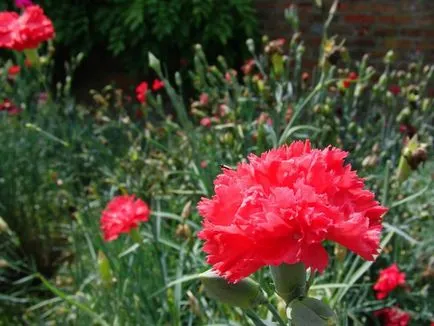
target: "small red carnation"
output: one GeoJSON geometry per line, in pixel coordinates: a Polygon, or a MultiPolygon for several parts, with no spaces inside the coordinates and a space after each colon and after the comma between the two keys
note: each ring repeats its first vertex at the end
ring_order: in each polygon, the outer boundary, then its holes
{"type": "Polygon", "coordinates": [[[402,310],[395,307],[388,307],[374,312],[374,314],[379,320],[380,321],[382,326],[406,326],[409,324],[411,317],[408,313],[402,310]]]}
{"type": "Polygon", "coordinates": [[[382,215],[388,210],[375,201],[373,192],[364,189],[364,182],[349,165],[344,164],[347,153],[339,149],[330,147],[322,150],[312,149],[309,140],[294,142],[290,145],[271,150],[259,156],[251,154],[249,158],[250,163],[240,163],[235,170],[225,168],[215,181],[215,194],[211,199],[203,198],[198,205],[199,212],[204,217],[203,228],[198,236],[205,241],[203,250],[208,254],[207,261],[217,273],[232,282],[236,282],[267,265],[293,264],[301,262],[315,270],[323,271],[328,263],[328,255],[321,243],[326,240],[334,241],[348,248],[368,260],[373,260],[378,255],[382,215]]]}
{"type": "Polygon", "coordinates": [[[148,87],[148,83],[146,82],[141,82],[136,88],[136,97],[139,102],[143,104],[146,104],[147,95],[148,87]]]}
{"type": "Polygon", "coordinates": [[[5,111],[11,116],[15,116],[21,113],[22,109],[17,106],[10,101],[9,99],[5,99],[1,104],[0,102],[0,113],[1,111],[5,111]]]}
{"type": "Polygon", "coordinates": [[[243,66],[241,68],[242,72],[246,75],[247,75],[251,74],[255,66],[255,62],[254,59],[249,59],[251,60],[247,60],[243,66]]]}
{"type": "Polygon", "coordinates": [[[164,86],[164,82],[159,80],[160,79],[155,79],[153,83],[152,88],[153,91],[157,91],[163,88],[164,86]]]}
{"type": "Polygon", "coordinates": [[[395,94],[395,96],[400,94],[401,90],[400,86],[396,85],[391,85],[389,86],[389,90],[394,96],[395,94]]]}
{"type": "Polygon", "coordinates": [[[206,93],[202,93],[199,98],[199,102],[201,106],[207,106],[209,103],[209,95],[206,93]]]}
{"type": "Polygon", "coordinates": [[[212,123],[212,121],[210,117],[205,117],[200,120],[200,125],[206,128],[207,128],[211,127],[212,123]]]}
{"type": "Polygon", "coordinates": [[[8,71],[8,75],[11,77],[15,76],[19,73],[21,69],[20,66],[16,65],[12,65],[14,66],[9,67],[8,71]]]}
{"type": "Polygon", "coordinates": [[[307,81],[310,77],[309,73],[307,72],[303,72],[302,76],[302,80],[305,81],[307,81]]]}
{"type": "Polygon", "coordinates": [[[343,88],[348,89],[351,85],[351,80],[349,79],[344,79],[342,82],[342,84],[343,88]]]}
{"type": "Polygon", "coordinates": [[[389,267],[380,271],[379,277],[376,283],[373,287],[374,290],[377,291],[376,297],[379,300],[383,299],[387,297],[389,293],[397,287],[405,284],[405,280],[406,274],[399,271],[398,265],[394,264],[389,267]]]}
{"type": "Polygon", "coordinates": [[[111,241],[117,239],[121,233],[129,233],[132,229],[137,228],[140,222],[147,222],[149,219],[150,211],[148,205],[140,199],[135,199],[134,195],[129,196],[127,195],[114,197],[109,203],[106,208],[102,213],[101,220],[101,228],[103,232],[105,241],[111,241]]]}
{"type": "Polygon", "coordinates": [[[352,81],[358,80],[357,79],[358,77],[357,73],[353,72],[350,72],[348,76],[348,79],[352,81]]]}
{"type": "Polygon", "coordinates": [[[0,13],[0,46],[18,51],[22,51],[26,49],[33,49],[38,47],[41,43],[49,40],[54,37],[54,28],[50,19],[46,17],[42,8],[36,5],[32,5],[26,7],[20,17],[15,12],[4,12],[0,13]]]}

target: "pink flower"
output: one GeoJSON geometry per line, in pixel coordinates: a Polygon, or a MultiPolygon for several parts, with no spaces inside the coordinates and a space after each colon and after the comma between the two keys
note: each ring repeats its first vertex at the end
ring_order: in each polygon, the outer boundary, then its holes
{"type": "Polygon", "coordinates": [[[153,91],[157,91],[163,88],[164,86],[164,82],[160,81],[159,79],[155,79],[153,83],[152,88],[153,91]]]}
{"type": "Polygon", "coordinates": [[[208,162],[204,160],[200,162],[200,164],[201,168],[205,169],[208,165],[208,162]]]}
{"type": "Polygon", "coordinates": [[[147,95],[148,87],[148,83],[146,82],[141,82],[136,88],[136,97],[139,102],[143,104],[146,104],[147,95]]]}
{"type": "Polygon", "coordinates": [[[396,287],[404,285],[406,276],[405,273],[400,272],[399,268],[395,263],[389,267],[380,271],[379,277],[376,283],[373,287],[374,290],[377,291],[376,297],[379,300],[386,298],[390,292],[396,288],[396,287]]]}
{"type": "Polygon", "coordinates": [[[210,128],[212,124],[212,121],[210,117],[205,117],[200,120],[200,125],[206,128],[210,128]]]}
{"type": "Polygon", "coordinates": [[[202,93],[199,98],[199,102],[201,106],[207,106],[209,102],[209,95],[206,93],[202,93]]]}
{"type": "Polygon", "coordinates": [[[129,233],[132,229],[137,228],[140,222],[147,222],[149,219],[150,211],[148,205],[140,199],[135,199],[134,195],[129,196],[125,195],[123,196],[118,196],[112,199],[108,204],[106,208],[102,213],[101,220],[101,228],[103,232],[105,241],[111,241],[117,239],[121,233],[129,233]]]}
{"type": "Polygon", "coordinates": [[[251,60],[247,60],[243,66],[241,68],[242,72],[246,75],[247,75],[251,74],[255,66],[255,62],[254,59],[249,59],[251,60]]]}
{"type": "Polygon", "coordinates": [[[203,198],[198,205],[199,214],[204,217],[202,230],[198,236],[205,241],[203,250],[208,254],[207,261],[217,273],[232,282],[236,282],[267,265],[293,264],[301,262],[315,270],[323,271],[328,263],[328,254],[322,245],[323,241],[329,240],[337,242],[368,260],[372,260],[378,255],[382,216],[387,210],[374,200],[374,194],[364,188],[364,181],[343,161],[348,154],[340,149],[328,147],[322,150],[312,149],[309,140],[294,142],[290,145],[271,150],[259,156],[251,154],[249,158],[250,163],[240,163],[235,170],[226,169],[215,179],[215,194],[211,199],[203,198]]]}
{"type": "Polygon", "coordinates": [[[31,0],[15,0],[15,6],[18,8],[25,8],[34,4],[33,3],[31,0]]]}
{"type": "Polygon", "coordinates": [[[406,326],[408,325],[411,318],[409,314],[395,307],[388,307],[374,312],[374,314],[380,321],[382,326],[406,326]]]}

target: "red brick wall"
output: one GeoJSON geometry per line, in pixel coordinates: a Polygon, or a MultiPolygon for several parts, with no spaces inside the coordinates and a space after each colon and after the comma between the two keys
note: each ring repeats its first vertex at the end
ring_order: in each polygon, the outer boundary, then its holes
{"type": "MultiPolygon", "coordinates": [[[[378,62],[389,49],[394,49],[400,64],[405,64],[422,55],[426,63],[434,63],[434,0],[341,0],[337,14],[329,30],[329,35],[336,34],[346,39],[346,44],[352,57],[358,59],[365,53],[370,53],[373,62],[378,62]]],[[[323,12],[315,6],[314,0],[254,0],[263,32],[271,37],[283,37],[291,35],[291,29],[284,19],[284,9],[295,3],[298,7],[302,34],[307,46],[307,60],[316,60],[317,50],[321,38],[322,28],[331,0],[323,0],[326,8],[323,12]]]]}

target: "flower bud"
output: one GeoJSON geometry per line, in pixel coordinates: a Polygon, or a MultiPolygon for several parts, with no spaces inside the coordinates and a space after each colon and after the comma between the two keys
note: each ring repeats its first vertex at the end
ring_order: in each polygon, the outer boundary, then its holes
{"type": "Polygon", "coordinates": [[[113,278],[111,269],[109,261],[101,249],[98,253],[98,265],[99,275],[102,283],[104,287],[109,287],[111,286],[113,282],[113,278]]]}
{"type": "Polygon", "coordinates": [[[294,300],[291,304],[291,317],[292,321],[291,325],[297,326],[301,326],[308,325],[315,326],[336,325],[336,317],[332,309],[322,301],[312,298],[303,298],[299,300],[294,300]]]}
{"type": "Polygon", "coordinates": [[[250,308],[262,303],[266,302],[266,299],[258,283],[257,283],[250,278],[245,278],[234,284],[228,283],[228,281],[211,270],[208,270],[200,275],[200,278],[208,295],[212,298],[229,305],[244,308],[250,308]]]}
{"type": "Polygon", "coordinates": [[[148,55],[149,65],[155,72],[160,73],[161,73],[161,67],[159,59],[156,58],[153,54],[154,53],[148,52],[148,55]]]}
{"type": "Polygon", "coordinates": [[[275,286],[275,290],[278,295],[288,303],[296,298],[304,296],[306,291],[306,269],[303,263],[299,263],[295,264],[282,264],[278,266],[270,266],[271,274],[275,286]]]}
{"type": "Polygon", "coordinates": [[[249,38],[246,42],[247,47],[250,53],[251,52],[253,55],[255,52],[255,45],[253,39],[249,38]]]}
{"type": "Polygon", "coordinates": [[[189,201],[184,205],[181,215],[181,216],[184,221],[189,217],[191,213],[191,209],[192,203],[193,202],[189,201]]]}
{"type": "Polygon", "coordinates": [[[9,227],[7,223],[6,223],[2,217],[0,217],[0,234],[4,232],[8,232],[9,231],[9,227]]]}
{"type": "Polygon", "coordinates": [[[395,55],[393,50],[389,50],[386,54],[384,58],[384,63],[387,64],[393,63],[395,59],[395,55]]]}

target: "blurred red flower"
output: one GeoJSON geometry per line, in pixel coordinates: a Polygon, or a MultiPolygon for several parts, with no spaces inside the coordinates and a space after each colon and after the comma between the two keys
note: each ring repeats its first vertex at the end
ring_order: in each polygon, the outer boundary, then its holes
{"type": "Polygon", "coordinates": [[[14,12],[4,12],[0,13],[0,47],[12,49],[18,51],[22,51],[26,49],[33,49],[38,47],[41,43],[49,40],[54,37],[54,28],[50,19],[46,17],[42,8],[36,5],[32,5],[25,8],[20,17],[14,12]]]}
{"type": "Polygon", "coordinates": [[[160,79],[155,79],[153,83],[152,88],[153,91],[157,91],[163,88],[164,86],[164,82],[159,80],[160,79]]]}
{"type": "Polygon", "coordinates": [[[210,117],[205,117],[200,120],[200,125],[207,128],[211,127],[212,121],[210,117]]]}
{"type": "Polygon", "coordinates": [[[9,67],[8,71],[8,75],[11,77],[15,76],[16,75],[20,72],[21,69],[20,66],[16,65],[12,65],[14,66],[9,67]]]}
{"type": "Polygon", "coordinates": [[[389,91],[396,96],[397,95],[399,95],[401,91],[401,89],[399,85],[390,85],[389,87],[389,91]]]}
{"type": "Polygon", "coordinates": [[[101,221],[100,221],[105,241],[111,241],[117,239],[121,233],[129,233],[132,229],[137,228],[140,222],[146,222],[149,220],[150,210],[147,204],[140,199],[136,199],[134,195],[129,196],[127,195],[115,197],[109,202],[105,210],[102,212],[101,221]]]}
{"type": "Polygon", "coordinates": [[[0,102],[0,113],[1,111],[5,111],[9,114],[7,115],[13,116],[17,115],[22,111],[19,107],[12,103],[9,99],[5,99],[1,104],[0,102]]]}
{"type": "Polygon", "coordinates": [[[399,268],[395,263],[387,268],[380,271],[379,277],[373,288],[377,292],[376,296],[378,300],[383,299],[387,297],[389,293],[397,287],[405,284],[405,280],[406,276],[405,273],[400,272],[399,268]]]}
{"type": "Polygon", "coordinates": [[[242,72],[246,75],[247,75],[251,74],[255,66],[255,63],[254,59],[250,59],[245,62],[245,63],[241,68],[242,72]]]}
{"type": "Polygon", "coordinates": [[[209,95],[206,93],[202,93],[199,98],[199,102],[201,106],[207,106],[209,102],[209,95]]]}
{"type": "Polygon", "coordinates": [[[411,318],[409,314],[395,307],[388,307],[374,312],[374,315],[378,318],[381,323],[382,326],[406,326],[408,325],[411,318]]]}
{"type": "Polygon", "coordinates": [[[15,6],[18,8],[23,8],[33,5],[32,1],[30,0],[15,0],[15,6]]]}
{"type": "Polygon", "coordinates": [[[378,255],[382,216],[387,210],[374,200],[374,193],[364,189],[364,182],[349,165],[343,165],[348,152],[330,147],[322,150],[312,149],[309,140],[294,142],[290,145],[271,150],[259,156],[251,154],[249,158],[250,163],[240,163],[235,170],[225,169],[215,180],[215,194],[211,199],[203,198],[198,205],[199,212],[204,217],[203,228],[198,236],[205,241],[203,250],[208,254],[207,262],[212,265],[214,270],[231,282],[236,282],[267,265],[293,264],[301,262],[315,270],[323,271],[328,263],[328,255],[321,243],[326,240],[332,240],[346,247],[368,260],[372,260],[378,255]]]}
{"type": "Polygon", "coordinates": [[[148,87],[148,83],[146,82],[141,82],[136,88],[136,97],[139,102],[145,104],[146,102],[148,87]]]}
{"type": "Polygon", "coordinates": [[[353,72],[350,72],[348,76],[348,79],[352,81],[358,80],[357,79],[358,77],[357,73],[353,72]]]}
{"type": "Polygon", "coordinates": [[[342,82],[342,86],[346,89],[350,87],[351,85],[351,80],[349,79],[344,79],[342,82]]]}

